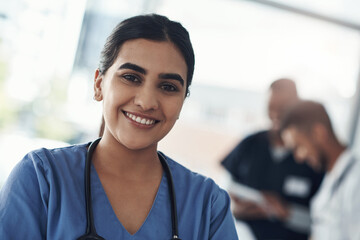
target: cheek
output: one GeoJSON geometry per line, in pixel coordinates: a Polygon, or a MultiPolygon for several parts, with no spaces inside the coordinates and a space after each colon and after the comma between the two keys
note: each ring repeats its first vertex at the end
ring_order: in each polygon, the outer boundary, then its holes
{"type": "Polygon", "coordinates": [[[296,150],[296,154],[297,158],[302,159],[306,159],[308,156],[308,150],[304,147],[300,147],[296,150]]]}
{"type": "Polygon", "coordinates": [[[168,119],[176,120],[179,116],[183,105],[184,100],[182,99],[174,99],[174,101],[167,101],[167,103],[163,106],[164,110],[165,113],[168,119]]]}
{"type": "Polygon", "coordinates": [[[319,158],[319,153],[314,147],[310,147],[309,145],[308,149],[307,160],[311,162],[313,166],[316,166],[318,164],[319,158]]]}
{"type": "Polygon", "coordinates": [[[108,86],[107,86],[103,95],[104,99],[104,102],[107,102],[107,104],[122,104],[130,99],[134,94],[133,90],[132,89],[125,86],[123,86],[119,84],[113,84],[108,86]]]}
{"type": "Polygon", "coordinates": [[[123,91],[108,91],[104,97],[102,104],[102,108],[103,114],[106,119],[108,124],[114,124],[122,114],[121,110],[126,103],[128,103],[130,98],[128,93],[127,93],[123,91]]]}
{"type": "Polygon", "coordinates": [[[315,156],[319,155],[318,154],[318,153],[317,149],[315,145],[317,144],[315,143],[311,142],[313,143],[308,143],[306,147],[307,147],[308,151],[310,154],[310,155],[315,156]]]}

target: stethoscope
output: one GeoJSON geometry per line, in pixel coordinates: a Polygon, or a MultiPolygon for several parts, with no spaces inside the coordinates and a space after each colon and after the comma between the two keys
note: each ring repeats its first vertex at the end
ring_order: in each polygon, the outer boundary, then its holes
{"type": "MultiPolygon", "coordinates": [[[[89,147],[87,152],[85,166],[85,193],[86,215],[87,222],[86,233],[82,236],[77,239],[80,240],[106,240],[98,235],[96,231],[94,223],[92,207],[91,202],[91,187],[90,178],[91,162],[93,155],[93,153],[101,138],[99,138],[92,142],[89,147]]],[[[158,152],[158,155],[163,168],[167,176],[169,188],[169,192],[171,203],[172,227],[172,236],[171,240],[180,240],[178,232],[177,212],[176,205],[176,197],[174,189],[172,174],[163,154],[160,152],[158,152]]]]}

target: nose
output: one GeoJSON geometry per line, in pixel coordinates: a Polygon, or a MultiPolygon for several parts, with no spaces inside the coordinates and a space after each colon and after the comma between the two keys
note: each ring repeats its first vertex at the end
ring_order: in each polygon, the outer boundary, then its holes
{"type": "Polygon", "coordinates": [[[155,110],[158,108],[159,104],[158,98],[157,94],[155,90],[148,86],[141,86],[143,87],[139,88],[135,96],[134,101],[135,105],[139,106],[143,111],[155,110]]]}
{"type": "Polygon", "coordinates": [[[301,163],[303,163],[307,157],[307,150],[304,148],[300,147],[296,149],[294,155],[296,162],[301,163]]]}

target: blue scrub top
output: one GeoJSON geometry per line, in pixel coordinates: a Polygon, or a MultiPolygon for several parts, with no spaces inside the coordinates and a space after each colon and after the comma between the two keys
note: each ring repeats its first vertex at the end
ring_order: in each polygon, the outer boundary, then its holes
{"type": "MultiPolygon", "coordinates": [[[[88,144],[84,144],[50,150],[42,149],[31,152],[14,168],[7,181],[0,191],[0,235],[2,239],[75,239],[84,234],[86,227],[86,215],[84,185],[84,174],[85,160],[88,144]]],[[[237,239],[233,218],[230,211],[230,201],[227,193],[216,185],[213,180],[192,172],[166,156],[173,177],[176,196],[179,225],[179,236],[184,240],[196,240],[209,239],[228,240],[237,239]]],[[[166,174],[163,175],[154,203],[144,223],[134,235],[128,233],[116,216],[106,195],[96,171],[92,165],[91,177],[92,202],[97,233],[106,239],[141,240],[148,239],[169,240],[172,234],[171,205],[166,174]]]]}

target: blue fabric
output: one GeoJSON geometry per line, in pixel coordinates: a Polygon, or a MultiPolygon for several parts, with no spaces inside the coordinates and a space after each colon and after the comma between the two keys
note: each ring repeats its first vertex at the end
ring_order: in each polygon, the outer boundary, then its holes
{"type": "MultiPolygon", "coordinates": [[[[0,239],[75,239],[85,233],[86,223],[86,217],[84,187],[84,169],[87,143],[63,148],[49,150],[45,149],[36,150],[26,155],[23,160],[19,162],[0,191],[0,239]]],[[[195,240],[210,239],[227,240],[238,239],[236,233],[232,216],[229,207],[230,201],[226,192],[218,187],[212,180],[190,171],[166,156],[173,176],[176,195],[179,224],[179,235],[184,240],[195,240]]],[[[95,224],[98,234],[106,239],[141,240],[148,239],[167,240],[171,238],[171,206],[166,175],[164,174],[151,210],[141,228],[134,235],[130,235],[121,224],[114,212],[105,193],[94,167],[92,167],[91,172],[92,204],[93,204],[95,224]]]]}

